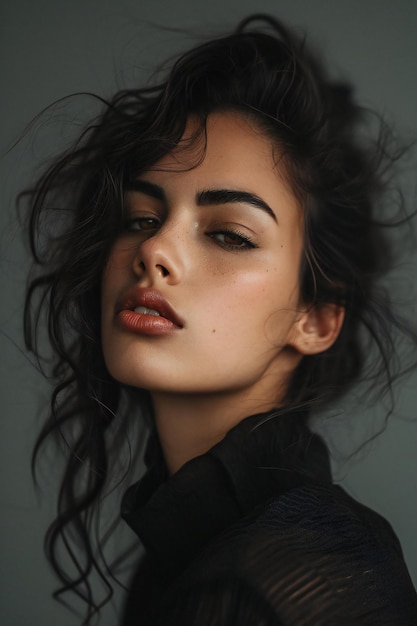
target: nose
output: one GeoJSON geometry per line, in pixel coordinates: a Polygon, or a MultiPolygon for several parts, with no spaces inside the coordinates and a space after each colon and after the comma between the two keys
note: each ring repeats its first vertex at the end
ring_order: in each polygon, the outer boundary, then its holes
{"type": "Polygon", "coordinates": [[[178,224],[177,227],[163,228],[140,244],[136,249],[133,261],[133,268],[135,273],[141,277],[145,275],[153,282],[162,279],[169,284],[176,284],[181,278],[184,266],[183,241],[184,237],[180,230],[180,226],[178,224]]]}

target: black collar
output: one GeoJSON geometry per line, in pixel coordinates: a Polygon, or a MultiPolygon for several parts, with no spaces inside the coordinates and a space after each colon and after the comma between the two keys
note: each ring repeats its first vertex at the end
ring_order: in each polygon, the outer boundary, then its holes
{"type": "Polygon", "coordinates": [[[201,547],[216,535],[269,499],[293,487],[310,482],[331,482],[328,453],[321,439],[306,427],[307,415],[302,412],[286,412],[282,410],[248,417],[229,432],[224,439],[205,454],[188,462],[174,475],[166,479],[166,470],[161,460],[155,463],[141,480],[127,490],[122,503],[122,517],[139,536],[158,569],[168,577],[184,567],[201,547]]]}

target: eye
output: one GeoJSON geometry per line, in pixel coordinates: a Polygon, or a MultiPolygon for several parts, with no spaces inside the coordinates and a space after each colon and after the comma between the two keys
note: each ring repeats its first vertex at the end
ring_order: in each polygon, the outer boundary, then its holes
{"type": "Polygon", "coordinates": [[[158,229],[160,225],[160,221],[156,218],[152,217],[137,217],[126,220],[125,225],[125,230],[130,232],[135,231],[150,231],[158,229]]]}
{"type": "Polygon", "coordinates": [[[226,248],[236,250],[245,250],[254,248],[258,247],[250,238],[243,234],[238,231],[229,229],[223,229],[223,230],[210,233],[209,236],[216,241],[221,245],[226,248]]]}

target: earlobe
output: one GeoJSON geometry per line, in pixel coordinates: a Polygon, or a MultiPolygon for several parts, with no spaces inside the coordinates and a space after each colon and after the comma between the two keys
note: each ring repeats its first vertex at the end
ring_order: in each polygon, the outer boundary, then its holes
{"type": "Polygon", "coordinates": [[[289,345],[302,355],[311,355],[323,352],[330,348],[336,340],[340,332],[343,323],[345,311],[344,308],[335,304],[327,303],[320,305],[312,306],[304,311],[294,325],[292,337],[290,338],[289,345]]]}

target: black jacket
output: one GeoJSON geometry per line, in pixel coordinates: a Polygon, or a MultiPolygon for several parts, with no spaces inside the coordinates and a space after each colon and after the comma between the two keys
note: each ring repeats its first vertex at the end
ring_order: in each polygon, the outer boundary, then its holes
{"type": "Polygon", "coordinates": [[[417,597],[405,565],[399,543],[389,524],[380,516],[349,497],[340,487],[332,485],[327,451],[321,440],[304,426],[305,416],[291,414],[282,416],[260,415],[247,418],[206,454],[188,463],[167,480],[160,452],[155,456],[153,465],[142,480],[128,490],[123,501],[122,515],[142,540],[146,551],[132,584],[123,622],[124,626],[328,626],[342,625],[417,626],[417,597]]]}

